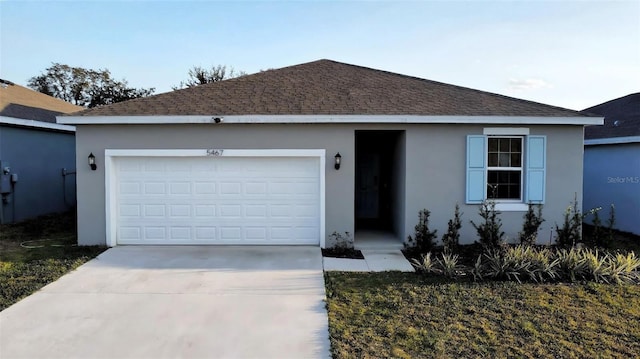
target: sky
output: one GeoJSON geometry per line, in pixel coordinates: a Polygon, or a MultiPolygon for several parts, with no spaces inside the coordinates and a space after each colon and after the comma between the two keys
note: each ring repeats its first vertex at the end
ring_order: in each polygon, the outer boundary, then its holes
{"type": "Polygon", "coordinates": [[[154,87],[157,93],[166,92],[188,78],[188,70],[194,66],[224,65],[250,73],[323,59],[329,59],[482,90],[577,110],[640,91],[640,1],[259,1],[22,1],[0,0],[0,78],[25,85],[30,77],[42,74],[53,62],[93,69],[108,69],[114,78],[127,80],[132,87],[154,87]]]}

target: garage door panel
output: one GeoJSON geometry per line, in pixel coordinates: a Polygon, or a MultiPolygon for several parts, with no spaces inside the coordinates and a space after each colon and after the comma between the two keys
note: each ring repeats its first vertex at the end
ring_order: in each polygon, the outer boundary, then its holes
{"type": "Polygon", "coordinates": [[[152,158],[129,157],[116,160],[117,188],[117,242],[121,244],[248,244],[319,244],[320,209],[319,158],[225,158],[221,157],[175,158],[166,157],[152,158]]]}

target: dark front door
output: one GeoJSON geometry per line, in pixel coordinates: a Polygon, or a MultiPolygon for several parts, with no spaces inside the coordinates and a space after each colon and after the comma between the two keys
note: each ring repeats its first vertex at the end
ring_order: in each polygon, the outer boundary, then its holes
{"type": "Polygon", "coordinates": [[[378,219],[379,215],[380,197],[380,158],[379,154],[373,153],[365,153],[360,155],[357,166],[356,203],[356,218],[366,220],[378,219]]]}
{"type": "Polygon", "coordinates": [[[392,207],[392,196],[395,148],[397,143],[398,132],[386,131],[356,131],[356,164],[355,187],[355,211],[356,229],[391,229],[393,220],[392,207]]]}

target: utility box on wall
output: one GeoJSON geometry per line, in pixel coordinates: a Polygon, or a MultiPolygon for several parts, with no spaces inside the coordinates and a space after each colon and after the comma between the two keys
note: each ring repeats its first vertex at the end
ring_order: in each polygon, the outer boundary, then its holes
{"type": "Polygon", "coordinates": [[[9,174],[0,174],[0,194],[5,195],[11,193],[11,175],[9,174]]]}
{"type": "Polygon", "coordinates": [[[0,160],[0,194],[5,195],[11,193],[11,178],[10,167],[8,163],[6,162],[1,162],[0,160]]]}

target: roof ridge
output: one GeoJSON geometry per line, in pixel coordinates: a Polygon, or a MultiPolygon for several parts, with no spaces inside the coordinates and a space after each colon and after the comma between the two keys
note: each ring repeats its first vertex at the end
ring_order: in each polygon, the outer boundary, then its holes
{"type": "Polygon", "coordinates": [[[519,116],[564,117],[587,116],[578,111],[471,88],[389,71],[327,59],[319,59],[299,64],[265,70],[224,80],[163,93],[78,112],[77,115],[89,116],[96,115],[114,116],[123,115],[195,115],[206,114],[229,115],[249,114],[282,115],[351,115],[355,114],[374,115],[439,115],[462,116],[519,116]]]}
{"type": "Polygon", "coordinates": [[[588,111],[594,108],[598,107],[617,101],[627,98],[636,96],[640,96],[640,92],[634,92],[636,93],[632,93],[606,101],[584,109],[581,111],[588,111]]]}

